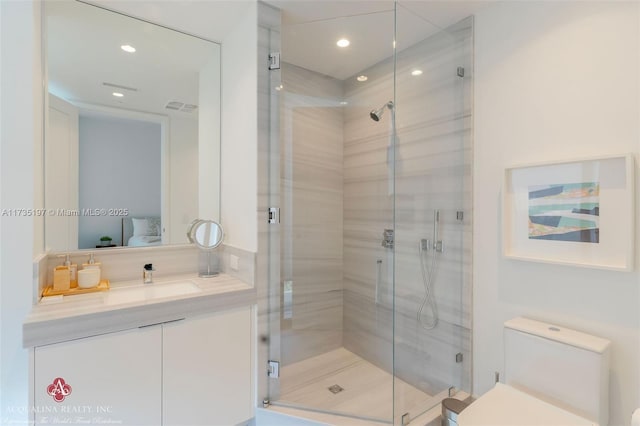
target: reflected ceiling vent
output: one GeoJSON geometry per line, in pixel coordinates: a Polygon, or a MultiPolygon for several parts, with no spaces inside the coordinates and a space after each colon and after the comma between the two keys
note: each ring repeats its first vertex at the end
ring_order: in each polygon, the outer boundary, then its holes
{"type": "Polygon", "coordinates": [[[139,90],[136,88],[134,88],[116,84],[108,82],[102,82],[103,86],[105,86],[118,89],[136,92],[139,90]]]}
{"type": "Polygon", "coordinates": [[[186,104],[182,102],[176,101],[169,101],[165,106],[166,109],[181,111],[186,113],[190,113],[196,110],[199,106],[191,104],[186,104]]]}
{"type": "Polygon", "coordinates": [[[182,107],[181,111],[185,112],[189,112],[189,113],[194,111],[199,107],[196,105],[190,104],[186,104],[182,107]]]}

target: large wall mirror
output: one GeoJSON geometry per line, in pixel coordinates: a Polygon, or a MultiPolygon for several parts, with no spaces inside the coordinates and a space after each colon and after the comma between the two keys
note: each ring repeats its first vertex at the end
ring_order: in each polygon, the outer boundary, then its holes
{"type": "Polygon", "coordinates": [[[48,251],[65,251],[103,247],[125,247],[188,243],[184,230],[197,216],[219,220],[220,166],[220,48],[218,44],[78,1],[64,0],[44,3],[43,37],[46,61],[44,172],[45,204],[45,246],[48,251]]]}

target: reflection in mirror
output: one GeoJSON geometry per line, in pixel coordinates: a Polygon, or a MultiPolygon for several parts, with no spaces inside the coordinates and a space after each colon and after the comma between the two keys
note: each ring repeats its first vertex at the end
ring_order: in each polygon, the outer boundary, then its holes
{"type": "Polygon", "coordinates": [[[212,264],[212,257],[211,252],[222,243],[224,237],[224,233],[221,225],[214,221],[208,220],[201,220],[197,219],[189,225],[187,233],[189,240],[195,244],[199,248],[207,253],[207,258],[206,271],[200,273],[199,276],[207,278],[218,275],[217,267],[212,264]]]}
{"type": "Polygon", "coordinates": [[[44,41],[47,53],[46,69],[48,93],[45,111],[45,206],[48,213],[45,219],[45,242],[47,250],[60,251],[105,247],[104,237],[112,238],[109,246],[145,246],[187,243],[183,228],[195,217],[219,218],[219,181],[220,45],[94,6],[70,0],[45,2],[44,41]]]}

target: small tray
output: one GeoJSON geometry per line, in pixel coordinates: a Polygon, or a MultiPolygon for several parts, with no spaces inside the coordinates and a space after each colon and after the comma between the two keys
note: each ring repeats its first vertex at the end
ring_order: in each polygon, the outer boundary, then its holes
{"type": "Polygon", "coordinates": [[[91,288],[83,288],[77,287],[71,288],[67,290],[54,290],[52,285],[46,287],[43,291],[42,296],[44,297],[48,296],[63,295],[65,296],[70,295],[83,294],[95,292],[106,291],[110,289],[110,284],[108,279],[102,279],[98,285],[98,286],[91,288]]]}

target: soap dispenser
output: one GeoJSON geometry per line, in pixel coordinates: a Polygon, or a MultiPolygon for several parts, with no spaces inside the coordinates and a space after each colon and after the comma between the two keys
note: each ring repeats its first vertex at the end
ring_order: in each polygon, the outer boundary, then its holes
{"type": "Polygon", "coordinates": [[[66,255],[61,255],[58,257],[64,257],[65,259],[64,264],[68,269],[69,270],[70,288],[76,288],[77,286],[77,271],[78,269],[77,264],[72,264],[70,254],[64,254],[66,255]]]}
{"type": "Polygon", "coordinates": [[[53,275],[53,291],[68,291],[70,288],[70,272],[67,266],[62,265],[54,268],[53,275]]]}
{"type": "Polygon", "coordinates": [[[100,262],[96,262],[94,257],[94,253],[89,253],[89,258],[87,262],[82,264],[83,269],[88,269],[95,268],[99,269],[101,268],[101,264],[100,262]]]}
{"type": "Polygon", "coordinates": [[[89,259],[87,263],[83,263],[82,266],[83,269],[96,269],[100,271],[101,271],[101,264],[100,262],[96,262],[94,257],[94,253],[89,253],[89,259]]]}

